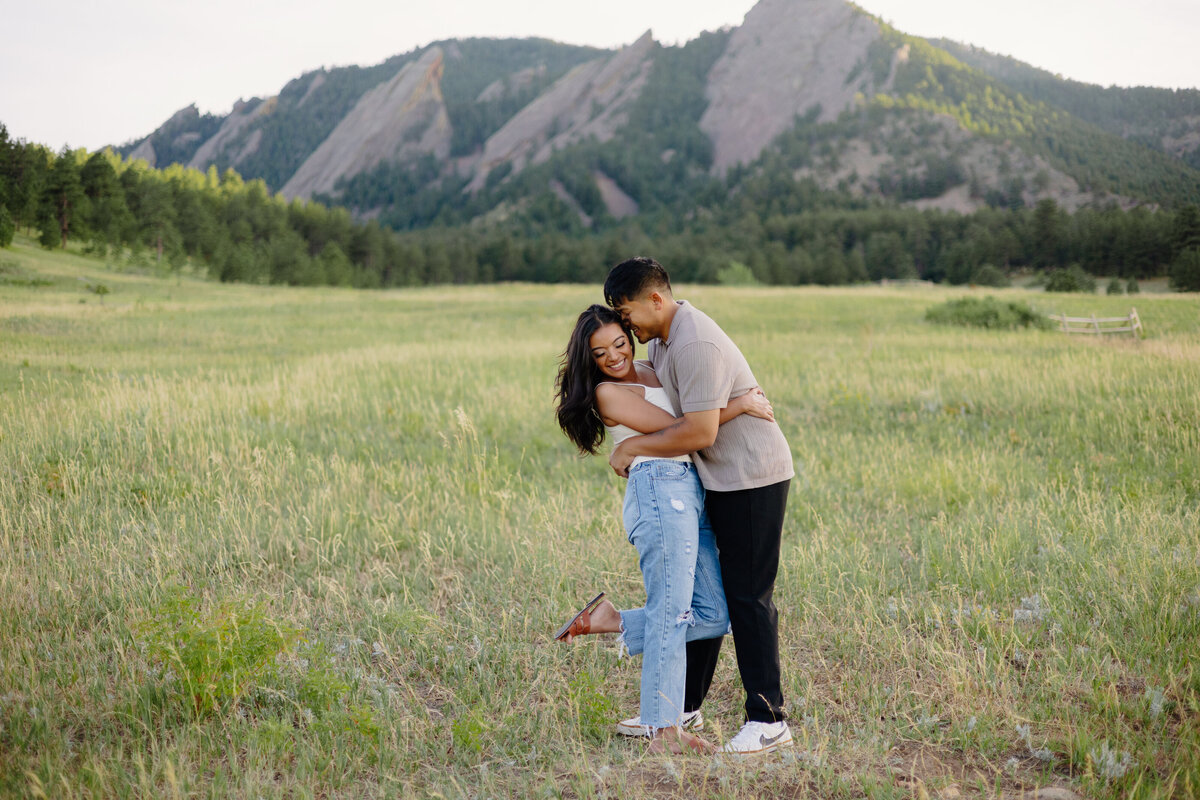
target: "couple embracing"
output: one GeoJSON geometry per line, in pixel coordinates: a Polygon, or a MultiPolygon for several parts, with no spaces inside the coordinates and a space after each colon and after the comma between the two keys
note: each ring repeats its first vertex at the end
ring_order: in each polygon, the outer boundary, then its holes
{"type": "Polygon", "coordinates": [[[647,596],[645,607],[619,611],[600,594],[561,629],[555,638],[568,642],[583,634],[617,633],[630,653],[643,656],[639,715],[616,726],[624,735],[649,737],[652,752],[715,751],[714,746],[694,733],[704,726],[700,708],[711,683],[724,634],[731,630],[746,698],[744,726],[721,750],[728,753],[757,754],[793,743],[783,712],[776,609],[771,599],[780,555],[781,533],[793,467],[789,447],[742,353],[714,321],[685,301],[674,300],[667,271],[651,258],[632,258],[613,267],[603,287],[608,306],[592,305],[580,315],[563,359],[557,382],[557,417],[562,430],[582,452],[595,454],[606,434],[615,442],[609,465],[628,481],[622,516],[628,537],[637,550],[647,596]],[[649,361],[635,361],[633,338],[648,346],[649,361]]]}

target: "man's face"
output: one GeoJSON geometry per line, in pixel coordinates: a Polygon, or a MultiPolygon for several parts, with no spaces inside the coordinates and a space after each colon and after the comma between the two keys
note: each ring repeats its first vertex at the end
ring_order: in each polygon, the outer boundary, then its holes
{"type": "Polygon", "coordinates": [[[663,316],[664,298],[657,292],[649,292],[636,299],[624,299],[614,308],[622,317],[640,343],[644,344],[653,339],[661,337],[663,330],[663,316]]]}

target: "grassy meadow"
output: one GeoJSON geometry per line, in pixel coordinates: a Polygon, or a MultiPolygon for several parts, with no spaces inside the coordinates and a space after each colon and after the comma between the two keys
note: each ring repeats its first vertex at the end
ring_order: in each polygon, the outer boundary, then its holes
{"type": "MultiPolygon", "coordinates": [[[[639,664],[597,637],[568,648],[548,638],[578,604],[604,588],[620,607],[641,604],[640,573],[619,521],[623,484],[600,458],[578,458],[551,418],[552,376],[577,312],[601,296],[595,286],[440,287],[388,292],[243,286],[119,272],[80,254],[42,251],[23,238],[0,254],[0,796],[27,797],[1018,797],[1055,787],[1058,797],[1193,797],[1200,786],[1200,297],[1148,293],[1132,298],[988,290],[1051,312],[1121,314],[1136,304],[1148,336],[1142,341],[940,327],[924,322],[926,307],[973,290],[923,287],[817,289],[676,287],[738,340],[774,406],[797,460],[776,595],[795,752],[748,762],[651,755],[611,730],[616,719],[636,713],[639,664]]],[[[743,699],[729,642],[704,713],[712,742],[736,733],[743,699]]]]}

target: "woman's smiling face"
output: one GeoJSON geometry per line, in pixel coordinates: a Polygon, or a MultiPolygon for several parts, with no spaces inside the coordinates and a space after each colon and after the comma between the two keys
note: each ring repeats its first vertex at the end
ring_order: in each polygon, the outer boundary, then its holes
{"type": "Polygon", "coordinates": [[[610,322],[596,330],[589,339],[592,356],[600,370],[607,376],[619,381],[635,380],[634,354],[632,342],[620,325],[610,322]]]}

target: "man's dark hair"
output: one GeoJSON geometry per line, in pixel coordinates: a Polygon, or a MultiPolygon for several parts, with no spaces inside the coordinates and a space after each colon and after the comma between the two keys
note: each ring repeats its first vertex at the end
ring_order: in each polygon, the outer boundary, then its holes
{"type": "Polygon", "coordinates": [[[634,257],[621,262],[611,269],[605,281],[604,292],[606,302],[614,308],[623,302],[640,297],[645,292],[655,290],[665,290],[667,294],[672,294],[668,272],[654,259],[646,257],[634,257]]]}

